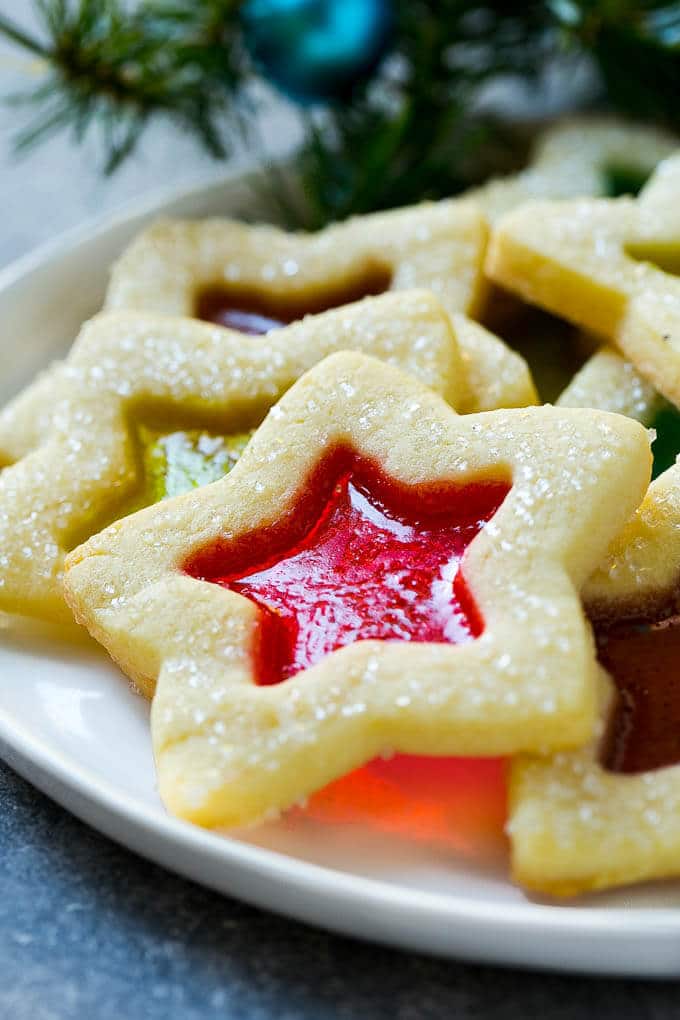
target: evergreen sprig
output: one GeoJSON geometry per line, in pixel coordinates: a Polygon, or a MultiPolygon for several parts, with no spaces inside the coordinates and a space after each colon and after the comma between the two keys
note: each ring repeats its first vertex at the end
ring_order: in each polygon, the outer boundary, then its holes
{"type": "MultiPolygon", "coordinates": [[[[474,4],[453,0],[394,0],[396,24],[392,48],[371,80],[358,82],[350,94],[318,111],[299,110],[306,133],[296,159],[308,206],[308,227],[353,214],[450,194],[481,178],[490,168],[507,169],[517,157],[517,138],[502,121],[479,111],[480,92],[488,83],[507,75],[531,84],[559,50],[589,55],[601,74],[602,100],[618,110],[680,128],[680,3],[619,0],[560,0],[474,4]]],[[[102,132],[107,173],[115,169],[131,152],[152,115],[166,115],[195,136],[215,157],[227,158],[236,135],[255,145],[248,85],[256,75],[244,43],[239,14],[240,0],[142,0],[131,7],[125,0],[34,0],[42,24],[36,37],[0,14],[0,33],[43,60],[46,75],[34,91],[15,100],[37,111],[17,142],[24,149],[62,128],[71,128],[79,140],[95,124],[102,132]]]]}
{"type": "Polygon", "coordinates": [[[0,14],[0,31],[44,60],[47,74],[35,90],[12,99],[38,111],[17,139],[18,149],[26,149],[62,128],[70,127],[79,141],[94,124],[102,131],[106,172],[113,172],[132,151],[151,115],[164,114],[195,135],[215,157],[224,158],[229,152],[227,127],[238,127],[237,109],[239,89],[248,75],[236,17],[237,0],[206,0],[197,4],[168,0],[147,3],[130,11],[118,0],[35,0],[44,39],[31,36],[0,14]]]}
{"type": "Polygon", "coordinates": [[[680,2],[673,0],[662,2],[619,0],[596,2],[592,0],[553,0],[550,6],[557,22],[574,45],[579,45],[592,55],[601,75],[605,94],[612,106],[630,115],[663,123],[680,131],[680,2]]]}
{"type": "Polygon", "coordinates": [[[511,3],[482,6],[451,0],[405,0],[397,4],[397,28],[394,48],[378,79],[356,87],[349,103],[335,106],[310,123],[305,145],[299,155],[305,191],[314,201],[312,212],[317,227],[326,220],[330,209],[336,218],[406,204],[424,198],[436,198],[459,190],[480,179],[491,162],[498,172],[517,158],[517,138],[511,138],[498,120],[474,110],[481,86],[503,74],[530,80],[539,74],[553,48],[549,43],[550,28],[544,3],[511,3]]]}

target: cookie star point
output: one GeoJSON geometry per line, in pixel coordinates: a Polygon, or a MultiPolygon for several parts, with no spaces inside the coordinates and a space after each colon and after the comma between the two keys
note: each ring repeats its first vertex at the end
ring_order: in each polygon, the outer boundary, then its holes
{"type": "MultiPolygon", "coordinates": [[[[256,433],[238,465],[225,479],[129,518],[89,542],[68,560],[65,587],[73,611],[136,680],[159,670],[151,721],[162,793],[171,810],[204,824],[245,824],[281,809],[389,747],[410,753],[495,755],[527,748],[572,746],[586,738],[595,720],[594,657],[576,592],[604,551],[608,540],[643,493],[648,475],[648,438],[638,423],[609,415],[542,408],[456,416],[441,398],[396,369],[356,353],[338,353],[315,367],[290,389],[256,433]],[[371,506],[385,499],[388,519],[409,528],[389,502],[395,491],[428,520],[422,507],[455,513],[478,487],[512,485],[500,507],[471,540],[462,563],[464,615],[472,604],[485,624],[482,635],[456,646],[448,640],[386,640],[360,620],[355,641],[306,660],[284,683],[256,685],[261,616],[256,602],[235,589],[254,583],[233,550],[265,549],[250,560],[262,596],[267,579],[262,576],[290,546],[314,554],[307,538],[323,516],[313,501],[325,459],[348,450],[350,478],[371,506]],[[360,464],[380,465],[366,483],[360,464]],[[206,568],[213,556],[225,557],[215,570],[206,568]]],[[[411,580],[403,577],[390,609],[402,612],[411,580]]],[[[453,577],[442,575],[448,616],[452,620],[453,577]]],[[[321,504],[335,486],[327,478],[321,504]]],[[[333,508],[323,527],[334,528],[333,508]]]]}
{"type": "Polygon", "coordinates": [[[492,279],[529,301],[605,338],[639,369],[640,373],[671,401],[680,404],[680,280],[662,267],[678,259],[680,236],[674,237],[680,182],[680,162],[676,156],[661,166],[638,198],[596,199],[532,202],[509,213],[498,222],[486,258],[486,269],[492,279]],[[647,260],[659,257],[661,266],[647,260]],[[669,210],[664,221],[663,208],[669,210]]]}
{"type": "MultiPolygon", "coordinates": [[[[64,553],[116,516],[132,510],[143,480],[135,424],[144,414],[211,423],[218,433],[254,426],[273,403],[306,369],[332,351],[356,347],[410,370],[462,409],[475,402],[470,381],[482,360],[493,375],[496,363],[488,357],[486,332],[475,324],[453,323],[432,294],[423,291],[403,292],[369,299],[303,320],[260,339],[194,320],[126,312],[110,313],[96,318],[84,327],[67,361],[51,369],[0,414],[0,460],[10,463],[0,474],[0,538],[7,559],[0,565],[0,605],[7,610],[65,620],[71,619],[61,597],[61,569],[64,553]],[[456,336],[464,328],[472,337],[464,360],[456,336]]],[[[509,371],[500,372],[486,395],[487,401],[533,399],[533,391],[525,364],[517,357],[509,371]]]]}

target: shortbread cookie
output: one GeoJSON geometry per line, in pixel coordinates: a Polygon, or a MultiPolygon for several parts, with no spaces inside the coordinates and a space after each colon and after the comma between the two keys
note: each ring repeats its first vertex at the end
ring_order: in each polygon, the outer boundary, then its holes
{"type": "Polygon", "coordinates": [[[569,385],[561,394],[557,402],[558,406],[592,408],[607,410],[634,418],[649,427],[663,404],[663,399],[656,389],[640,375],[633,365],[612,348],[603,347],[590,357],[584,366],[574,377],[569,385]]]}
{"type": "MultiPolygon", "coordinates": [[[[611,348],[603,348],[592,356],[556,401],[561,406],[598,408],[628,415],[658,431],[657,439],[652,448],[655,456],[655,472],[660,473],[672,464],[680,447],[680,426],[676,409],[667,403],[655,387],[642,376],[632,364],[611,348]]],[[[669,268],[677,258],[680,240],[680,221],[678,217],[677,187],[675,165],[673,160],[660,167],[644,191],[645,213],[628,243],[628,251],[669,268]]],[[[616,155],[615,165],[626,166],[626,147],[637,156],[667,157],[671,152],[663,153],[664,144],[636,147],[630,138],[616,155]]]]}
{"type": "Polygon", "coordinates": [[[178,478],[158,489],[159,459],[172,453],[175,466],[196,483],[216,477],[242,450],[248,429],[257,424],[272,404],[308,368],[329,353],[344,348],[360,349],[407,368],[461,410],[484,407],[486,401],[520,403],[535,399],[530,380],[521,358],[488,365],[489,374],[499,368],[492,390],[482,394],[477,384],[482,357],[463,356],[456,338],[465,333],[470,353],[480,337],[480,352],[486,351],[486,331],[461,317],[452,322],[431,294],[416,291],[379,297],[311,318],[261,339],[191,320],[121,313],[98,317],[85,327],[67,362],[56,366],[18,397],[0,416],[0,463],[12,464],[0,473],[0,603],[3,610],[57,618],[69,617],[60,593],[63,554],[108,522],[177,488],[178,478]],[[219,449],[204,440],[202,464],[190,437],[175,439],[186,447],[178,451],[156,446],[156,458],[143,458],[143,427],[165,425],[168,433],[177,421],[232,435],[228,445],[219,449]]]}
{"type": "MultiPolygon", "coordinates": [[[[638,190],[657,165],[677,149],[679,140],[675,135],[608,117],[577,117],[559,121],[539,136],[531,162],[527,168],[516,175],[493,180],[471,194],[478,199],[492,225],[504,214],[530,200],[607,196],[638,190]]],[[[567,387],[594,345],[580,331],[564,329],[566,325],[533,317],[504,291],[491,287],[487,298],[484,320],[493,324],[527,359],[542,399],[551,402],[567,387]]],[[[598,364],[592,376],[587,373],[578,386],[592,385],[597,377],[606,386],[602,364],[598,364]]],[[[587,406],[614,410],[604,400],[587,406]]],[[[571,406],[570,395],[565,393],[564,405],[571,406]]]]}
{"type": "MultiPolygon", "coordinates": [[[[674,148],[674,138],[658,131],[605,118],[580,118],[552,125],[540,136],[531,165],[523,172],[490,183],[467,196],[357,218],[313,234],[288,233],[272,226],[253,226],[229,220],[165,221],[152,225],[136,239],[114,267],[107,297],[107,307],[203,318],[252,333],[262,333],[309,313],[350,301],[363,294],[415,286],[427,287],[436,293],[448,311],[498,321],[498,295],[491,293],[481,271],[489,225],[502,213],[531,198],[606,194],[612,169],[644,177],[674,148]]],[[[496,360],[502,371],[509,349],[487,337],[482,367],[496,360]]],[[[493,373],[481,380],[486,388],[493,387],[493,373]]],[[[465,334],[460,337],[464,353],[469,353],[465,334]]]]}
{"type": "MultiPolygon", "coordinates": [[[[627,414],[657,430],[657,437],[653,449],[655,460],[655,474],[659,474],[674,463],[675,457],[680,450],[680,414],[672,403],[667,402],[652,383],[629,360],[607,347],[592,356],[559,397],[558,404],[562,406],[592,407],[627,414]]],[[[637,216],[626,243],[626,250],[641,257],[646,256],[661,264],[672,266],[674,257],[673,232],[677,234],[676,247],[680,242],[680,233],[674,229],[677,221],[676,204],[672,197],[680,185],[677,160],[672,159],[661,165],[643,192],[639,204],[643,211],[637,216]]],[[[501,239],[492,246],[490,260],[497,261],[501,268],[497,278],[503,279],[505,245],[502,239],[504,227],[500,228],[501,239]]],[[[560,307],[544,302],[552,310],[568,315],[566,301],[560,307]]],[[[662,351],[659,356],[670,361],[674,357],[670,352],[662,351]]],[[[585,302],[583,316],[594,314],[585,302]]],[[[564,253],[564,244],[555,240],[555,247],[564,253]]],[[[632,270],[647,272],[641,265],[632,270]]],[[[580,322],[587,322],[582,316],[580,322]]]]}
{"type": "Polygon", "coordinates": [[[584,598],[589,616],[596,621],[609,624],[623,620],[654,620],[673,614],[680,609],[678,594],[680,590],[680,465],[674,465],[651,484],[640,507],[613,542],[601,564],[589,579],[584,591],[584,598]]]}
{"type": "Polygon", "coordinates": [[[64,592],[75,614],[147,695],[158,685],[152,711],[152,731],[162,797],[172,812],[205,825],[245,825],[284,808],[389,748],[413,754],[492,755],[578,745],[588,738],[596,718],[594,653],[577,592],[641,497],[649,475],[649,440],[643,427],[627,418],[595,412],[536,408],[457,417],[441,398],[401,371],[355,352],[334,355],[306,374],[271,411],[232,472],[219,481],[119,521],[68,556],[64,592]]]}
{"type": "Polygon", "coordinates": [[[602,721],[598,737],[587,748],[546,759],[520,757],[512,766],[509,828],[515,876],[526,886],[562,896],[642,880],[680,874],[680,689],[677,678],[680,642],[680,465],[670,468],[652,484],[640,508],[613,543],[606,558],[584,588],[584,600],[595,625],[599,657],[610,676],[603,684],[602,721]]]}
{"type": "Polygon", "coordinates": [[[206,317],[232,327],[260,333],[311,313],[388,289],[426,287],[434,291],[447,309],[475,316],[480,304],[481,270],[487,233],[485,223],[530,199],[608,194],[610,169],[624,168],[645,178],[679,144],[674,136],[643,126],[626,124],[611,118],[574,118],[549,127],[539,138],[532,161],[524,172],[494,181],[459,198],[358,217],[313,234],[289,233],[268,225],[249,225],[226,219],[158,222],[143,232],[114,265],[106,301],[107,309],[141,310],[173,315],[206,317]]]}
{"type": "MultiPolygon", "coordinates": [[[[290,233],[269,225],[250,225],[226,219],[191,221],[165,220],[153,224],[136,239],[114,266],[106,300],[107,309],[135,309],[171,315],[195,316],[253,334],[264,333],[312,312],[344,304],[364,294],[422,286],[435,293],[447,311],[479,318],[488,290],[481,270],[488,237],[487,219],[477,204],[460,198],[359,217],[312,234],[290,233]]],[[[492,334],[473,336],[461,329],[459,339],[463,356],[475,362],[480,390],[493,392],[497,376],[513,371],[515,353],[492,334]]]]}
{"type": "Polygon", "coordinates": [[[612,348],[605,347],[594,353],[557,399],[557,406],[594,408],[624,414],[637,420],[654,430],[654,440],[652,444],[653,461],[653,477],[657,477],[673,465],[680,450],[680,410],[664,398],[652,385],[644,379],[633,365],[612,348]]]}
{"type": "Polygon", "coordinates": [[[130,309],[204,318],[258,334],[314,312],[345,304],[361,295],[419,287],[432,289],[448,311],[476,314],[482,282],[482,265],[488,232],[485,217],[474,202],[455,199],[358,217],[315,233],[292,233],[264,224],[251,225],[227,219],[161,220],[145,230],[130,246],[113,267],[105,305],[109,310],[130,309]]]}
{"type": "Polygon", "coordinates": [[[648,260],[674,274],[680,273],[680,208],[678,202],[678,193],[680,189],[680,155],[676,154],[662,162],[642,192],[643,206],[642,214],[636,220],[627,242],[628,252],[639,259],[648,260]]]}
{"type": "Polygon", "coordinates": [[[487,271],[492,278],[521,297],[598,334],[614,344],[650,383],[674,404],[680,404],[680,280],[652,263],[638,260],[643,257],[674,259],[672,237],[659,225],[658,243],[654,236],[654,225],[660,223],[666,208],[671,231],[676,207],[669,208],[670,195],[680,196],[680,155],[665,162],[637,200],[629,199],[529,203],[503,218],[494,233],[487,258],[487,271]]]}
{"type": "MultiPolygon", "coordinates": [[[[133,243],[114,268],[105,308],[200,318],[247,333],[261,334],[314,313],[386,291],[423,287],[437,294],[449,313],[476,312],[481,305],[484,284],[482,266],[488,231],[485,218],[476,204],[457,199],[449,202],[432,203],[362,218],[313,234],[289,233],[267,225],[251,226],[230,220],[170,221],[155,224],[133,243]]],[[[471,383],[478,393],[477,408],[498,406],[499,379],[526,373],[516,354],[492,334],[474,329],[460,317],[456,324],[463,356],[470,366],[471,383]]],[[[52,403],[49,376],[42,381],[43,399],[52,403]]],[[[512,395],[509,407],[525,401],[512,395]]]]}

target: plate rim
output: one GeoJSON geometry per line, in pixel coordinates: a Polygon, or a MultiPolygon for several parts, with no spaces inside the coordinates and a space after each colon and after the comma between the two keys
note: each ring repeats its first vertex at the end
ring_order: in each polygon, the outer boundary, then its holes
{"type": "Polygon", "coordinates": [[[626,911],[609,907],[575,907],[530,902],[501,905],[448,892],[444,895],[346,872],[216,834],[164,814],[150,815],[132,796],[122,793],[113,783],[88,774],[87,770],[50,748],[0,708],[0,756],[23,777],[79,819],[126,848],[182,876],[254,905],[340,934],[443,957],[534,969],[598,975],[658,978],[677,976],[680,971],[680,911],[676,908],[636,908],[626,911]],[[421,929],[418,937],[384,926],[396,916],[406,916],[421,929]],[[199,871],[203,863],[229,865],[219,883],[199,871]],[[544,956],[523,949],[521,939],[540,936],[544,956]],[[367,928],[356,930],[352,909],[359,908],[367,928]],[[232,879],[240,876],[252,880],[246,889],[236,888],[232,879]],[[285,890],[286,896],[272,900],[272,889],[285,890]],[[440,925],[440,937],[433,937],[432,925],[440,925]],[[644,959],[638,958],[641,940],[645,945],[644,959]],[[181,858],[169,859],[170,852],[179,849],[181,858]],[[330,908],[343,908],[336,917],[328,913],[330,908]],[[326,910],[314,909],[319,900],[325,902],[326,910]],[[575,954],[573,939],[579,939],[575,954]],[[465,936],[458,934],[464,924],[465,936]]]}
{"type": "MultiPolygon", "coordinates": [[[[456,958],[572,972],[667,977],[680,974],[680,907],[616,907],[533,902],[499,903],[449,892],[442,894],[342,871],[205,830],[165,814],[150,815],[141,803],[44,742],[0,704],[0,756],[41,791],[106,836],[173,871],[251,903],[347,935],[456,958]],[[405,912],[412,918],[443,924],[445,928],[466,925],[467,933],[449,940],[387,932],[374,920],[364,932],[352,927],[340,911],[336,919],[314,908],[319,899],[336,906],[361,905],[365,921],[370,922],[370,911],[405,912]],[[256,888],[236,889],[233,883],[208,881],[186,862],[193,856],[194,861],[228,862],[231,873],[263,881],[261,896],[256,888]],[[512,936],[533,934],[556,943],[543,959],[512,944],[512,936]],[[278,883],[301,895],[299,902],[273,902],[266,892],[278,883]],[[634,959],[637,939],[646,942],[645,964],[634,959]],[[181,860],[172,862],[165,851],[180,848],[181,860]],[[589,958],[607,946],[607,960],[589,958]],[[657,947],[660,959],[649,962],[649,950],[657,947]],[[575,936],[584,941],[569,958],[575,936]],[[122,821],[125,832],[116,830],[122,821]]],[[[188,186],[173,186],[121,203],[105,214],[96,215],[42,243],[0,269],[0,299],[27,276],[85,244],[96,244],[104,235],[128,222],[161,213],[164,209],[221,188],[243,183],[262,172],[255,164],[208,176],[188,186]]]]}
{"type": "MultiPolygon", "coordinates": [[[[86,800],[106,804],[108,808],[142,829],[156,833],[160,828],[165,834],[178,837],[185,846],[202,847],[221,856],[226,848],[226,855],[235,860],[252,856],[258,864],[267,864],[286,871],[301,872],[296,876],[299,882],[310,872],[316,879],[330,874],[343,883],[362,886],[365,892],[372,891],[392,901],[398,889],[400,902],[404,892],[410,900],[427,901],[428,908],[442,912],[441,896],[437,893],[417,890],[390,882],[346,873],[338,869],[307,862],[281,852],[244,843],[225,834],[218,834],[169,815],[150,816],[132,796],[120,792],[113,782],[97,778],[75,762],[69,767],[67,755],[52,750],[42,741],[31,734],[23,724],[10,721],[6,712],[0,707],[0,742],[74,790],[86,800]]],[[[604,932],[614,915],[617,919],[617,928],[635,927],[630,914],[607,907],[586,906],[575,909],[565,905],[529,902],[503,905],[503,917],[492,902],[472,900],[447,892],[444,900],[466,905],[475,904],[473,911],[481,918],[492,914],[496,924],[516,924],[515,914],[532,913],[531,924],[544,925],[543,917],[548,914],[556,930],[569,930],[586,918],[590,929],[604,932]]],[[[663,928],[668,931],[668,924],[680,937],[680,908],[648,908],[635,909],[635,917],[651,922],[650,933],[655,929],[660,916],[664,921],[663,928]]]]}

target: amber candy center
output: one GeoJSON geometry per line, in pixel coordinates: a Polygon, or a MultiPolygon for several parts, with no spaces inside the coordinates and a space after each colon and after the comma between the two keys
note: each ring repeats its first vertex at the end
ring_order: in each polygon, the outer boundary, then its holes
{"type": "Polygon", "coordinates": [[[197,294],[195,306],[195,317],[252,335],[259,335],[299,320],[309,314],[317,314],[371,296],[376,296],[388,290],[391,284],[391,273],[386,267],[374,266],[365,274],[340,286],[329,286],[305,297],[276,297],[263,292],[217,284],[205,288],[197,294]]]}
{"type": "Polygon", "coordinates": [[[680,763],[680,615],[656,622],[622,623],[596,630],[599,660],[613,678],[617,693],[601,753],[601,761],[605,768],[618,773],[639,773],[680,763]]]}

